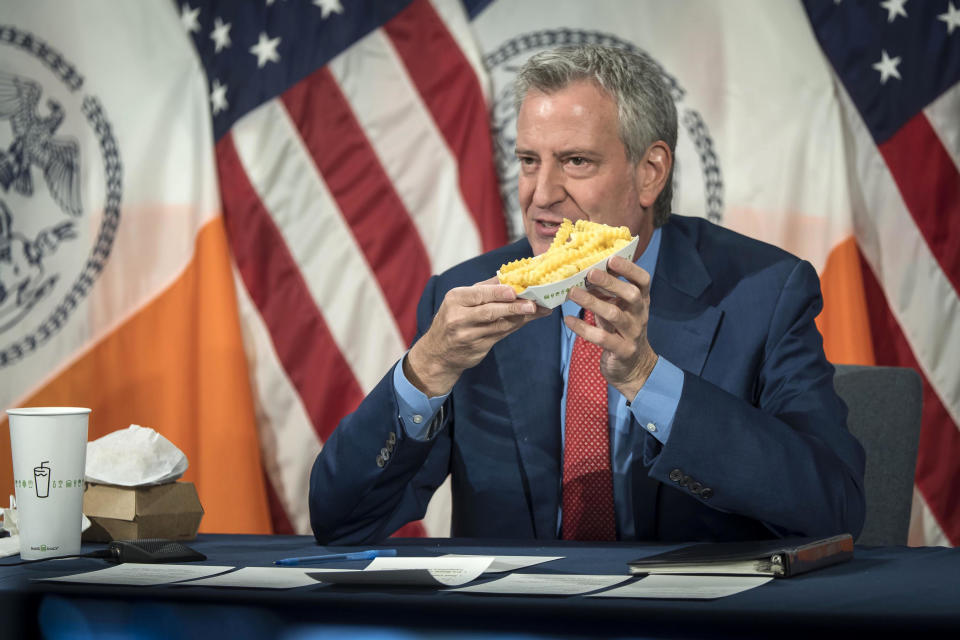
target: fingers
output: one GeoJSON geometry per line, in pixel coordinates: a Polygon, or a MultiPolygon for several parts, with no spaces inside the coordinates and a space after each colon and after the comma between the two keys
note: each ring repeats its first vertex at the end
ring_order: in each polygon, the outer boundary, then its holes
{"type": "Polygon", "coordinates": [[[507,336],[532,321],[550,314],[551,310],[538,307],[536,313],[531,315],[505,315],[488,322],[461,327],[461,337],[467,343],[478,342],[491,339],[495,342],[507,336]]]}
{"type": "Polygon", "coordinates": [[[646,271],[624,259],[614,256],[610,261],[612,274],[596,268],[587,273],[585,289],[571,289],[569,298],[600,317],[614,323],[619,315],[618,309],[639,312],[646,306],[649,295],[650,277],[646,271]],[[622,280],[617,275],[627,277],[629,281],[622,280]]]}
{"type": "Polygon", "coordinates": [[[631,333],[628,329],[628,325],[635,318],[643,315],[645,306],[643,295],[635,286],[621,282],[614,284],[615,278],[611,278],[607,283],[607,287],[591,286],[587,289],[577,288],[571,289],[568,295],[571,300],[587,310],[593,312],[600,327],[609,331],[615,331],[625,334],[631,333]]]}
{"type": "Polygon", "coordinates": [[[619,256],[612,256],[608,261],[608,271],[617,275],[622,276],[642,289],[649,289],[650,283],[650,276],[648,272],[634,263],[619,256]]]}
{"type": "Polygon", "coordinates": [[[636,265],[624,259],[615,256],[610,259],[609,266],[609,273],[599,269],[595,269],[588,273],[587,282],[592,289],[598,287],[617,297],[621,298],[632,304],[638,301],[649,292],[650,278],[648,272],[636,265]],[[623,276],[626,280],[621,279],[616,276],[623,276]]]}
{"type": "Polygon", "coordinates": [[[564,320],[569,328],[582,337],[619,357],[630,358],[637,344],[644,341],[648,316],[650,278],[648,273],[627,260],[615,256],[608,261],[611,274],[597,268],[587,273],[587,287],[570,289],[569,298],[596,315],[597,326],[590,325],[578,318],[565,317],[564,320]],[[629,281],[621,280],[618,275],[626,277],[629,281]]]}
{"type": "MultiPolygon", "coordinates": [[[[448,297],[454,302],[462,306],[474,307],[497,302],[511,302],[518,299],[516,293],[511,286],[497,284],[497,279],[493,278],[468,287],[460,287],[449,290],[448,297]]],[[[531,314],[534,309],[530,306],[531,314]]]]}
{"type": "Polygon", "coordinates": [[[567,327],[584,339],[619,357],[628,357],[632,351],[633,340],[617,331],[611,331],[601,326],[589,324],[582,319],[574,316],[564,316],[563,320],[567,327]]]}
{"type": "Polygon", "coordinates": [[[488,336],[503,336],[519,328],[529,321],[546,315],[532,300],[518,299],[512,287],[480,283],[472,286],[453,289],[449,291],[433,323],[445,333],[453,332],[458,335],[457,342],[484,338],[488,336]]]}

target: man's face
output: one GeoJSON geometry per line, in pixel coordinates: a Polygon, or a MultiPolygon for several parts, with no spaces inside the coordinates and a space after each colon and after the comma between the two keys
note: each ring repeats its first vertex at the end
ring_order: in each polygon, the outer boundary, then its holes
{"type": "Polygon", "coordinates": [[[548,248],[563,217],[572,220],[585,219],[614,226],[627,226],[633,235],[641,235],[640,247],[644,247],[652,229],[652,215],[641,206],[638,190],[639,170],[627,159],[626,150],[619,137],[617,108],[612,98],[589,82],[579,82],[551,94],[531,90],[523,102],[517,119],[517,155],[520,163],[519,196],[526,234],[536,256],[548,248]]]}

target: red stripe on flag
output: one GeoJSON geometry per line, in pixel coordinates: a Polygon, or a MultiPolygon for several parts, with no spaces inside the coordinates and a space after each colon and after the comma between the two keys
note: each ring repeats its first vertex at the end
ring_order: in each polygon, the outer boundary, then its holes
{"type": "Polygon", "coordinates": [[[342,417],[355,409],[363,398],[362,390],[352,374],[312,297],[305,282],[278,229],[246,175],[232,140],[232,133],[217,142],[216,149],[225,223],[236,264],[247,289],[269,332],[281,363],[298,393],[321,441],[325,441],[342,417]]]}
{"type": "Polygon", "coordinates": [[[273,527],[273,534],[278,535],[292,535],[297,534],[291,523],[283,505],[274,489],[271,479],[264,468],[263,476],[267,492],[268,504],[270,516],[273,527]]]}
{"type": "Polygon", "coordinates": [[[443,136],[458,162],[460,191],[481,235],[484,252],[502,245],[507,241],[505,221],[493,159],[493,152],[485,101],[476,74],[453,37],[428,0],[414,0],[410,5],[383,27],[396,49],[443,136]]]}
{"type": "Polygon", "coordinates": [[[431,273],[430,260],[421,238],[412,220],[333,76],[325,67],[315,72],[283,94],[282,99],[304,142],[379,283],[384,296],[408,345],[416,334],[416,304],[431,273]]]}
{"type": "Polygon", "coordinates": [[[960,545],[960,464],[960,432],[934,390],[922,372],[902,331],[887,304],[881,287],[861,253],[863,280],[877,365],[909,367],[919,371],[923,381],[923,398],[922,425],[915,478],[916,484],[944,533],[953,545],[960,545]]]}
{"type": "Polygon", "coordinates": [[[960,176],[950,156],[924,113],[920,112],[910,120],[891,138],[878,147],[912,216],[936,259],[956,291],[960,292],[960,186],[960,176]]]}
{"type": "Polygon", "coordinates": [[[421,538],[426,537],[427,533],[422,520],[407,523],[389,537],[396,538],[421,538]]]}

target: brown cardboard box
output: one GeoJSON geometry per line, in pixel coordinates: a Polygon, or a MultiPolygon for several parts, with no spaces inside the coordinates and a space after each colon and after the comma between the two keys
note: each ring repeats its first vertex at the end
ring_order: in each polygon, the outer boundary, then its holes
{"type": "Polygon", "coordinates": [[[191,540],[195,537],[204,512],[194,484],[189,482],[173,482],[149,487],[125,487],[88,483],[83,496],[83,512],[91,521],[91,527],[84,532],[82,537],[84,541],[108,542],[114,540],[157,538],[180,540],[191,540]]]}

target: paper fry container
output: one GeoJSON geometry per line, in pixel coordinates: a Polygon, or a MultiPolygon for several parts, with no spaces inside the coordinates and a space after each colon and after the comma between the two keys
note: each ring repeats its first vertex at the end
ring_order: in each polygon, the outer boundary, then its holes
{"type": "Polygon", "coordinates": [[[552,309],[562,304],[566,299],[570,289],[577,286],[584,287],[586,275],[591,269],[600,269],[607,270],[607,263],[610,257],[616,255],[628,260],[632,261],[638,242],[638,236],[634,236],[630,243],[619,250],[600,260],[594,264],[569,277],[559,281],[547,284],[528,287],[522,293],[518,294],[519,298],[532,300],[542,307],[552,309]]]}

